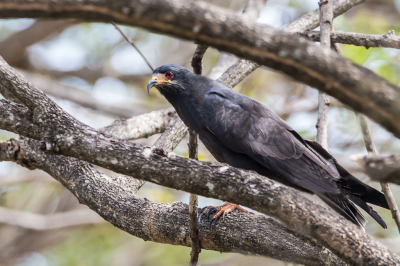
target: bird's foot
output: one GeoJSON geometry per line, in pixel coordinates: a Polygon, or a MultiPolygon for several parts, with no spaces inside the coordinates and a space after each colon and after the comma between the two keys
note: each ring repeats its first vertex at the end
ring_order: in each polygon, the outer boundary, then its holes
{"type": "Polygon", "coordinates": [[[200,220],[205,213],[208,221],[210,216],[210,215],[216,212],[216,213],[209,223],[211,229],[211,227],[213,222],[219,219],[222,214],[223,219],[224,221],[225,216],[236,209],[237,209],[246,213],[250,212],[246,210],[239,206],[239,205],[227,202],[226,201],[223,205],[215,207],[213,206],[208,206],[201,209],[198,221],[200,224],[200,220]]]}

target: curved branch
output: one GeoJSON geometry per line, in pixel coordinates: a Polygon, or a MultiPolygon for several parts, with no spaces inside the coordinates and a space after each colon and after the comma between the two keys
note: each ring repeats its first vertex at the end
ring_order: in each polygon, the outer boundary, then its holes
{"type": "Polygon", "coordinates": [[[146,1],[132,0],[128,2],[107,0],[60,1],[44,0],[39,1],[23,0],[0,0],[0,16],[5,17],[50,17],[65,18],[69,17],[102,21],[113,20],[120,23],[142,27],[152,31],[173,35],[184,39],[193,40],[254,61],[258,63],[281,71],[298,80],[329,94],[358,111],[365,114],[400,138],[400,124],[398,120],[400,113],[400,88],[390,84],[385,80],[366,68],[354,64],[332,51],[328,51],[298,36],[263,25],[246,21],[236,16],[217,9],[211,11],[206,6],[190,2],[158,0],[146,1]]]}
{"type": "MultiPolygon", "coordinates": [[[[81,203],[85,204],[115,226],[129,233],[145,240],[168,244],[190,246],[189,210],[187,205],[179,202],[173,204],[157,203],[135,197],[135,189],[131,189],[131,178],[122,176],[111,178],[101,173],[88,163],[67,157],[46,155],[39,148],[41,143],[31,140],[11,140],[7,142],[0,142],[0,160],[4,159],[1,151],[6,150],[16,162],[32,170],[32,164],[25,163],[35,161],[35,168],[44,170],[60,182],[76,196],[81,203]]],[[[342,261],[328,250],[306,237],[298,235],[271,218],[257,215],[248,215],[244,216],[237,213],[232,213],[223,224],[215,226],[211,231],[207,225],[199,226],[202,248],[224,252],[232,252],[250,255],[260,255],[290,262],[308,265],[345,265],[342,261]]]]}
{"type": "MultiPolygon", "coordinates": [[[[184,158],[158,148],[150,148],[102,134],[76,120],[65,112],[42,93],[30,84],[20,75],[11,69],[4,61],[0,61],[0,72],[4,78],[0,80],[8,85],[7,89],[27,105],[33,113],[31,118],[33,123],[38,126],[39,131],[26,133],[20,130],[20,135],[28,134],[37,139],[41,139],[40,148],[54,154],[60,154],[77,158],[109,169],[119,173],[165,186],[207,197],[218,198],[231,202],[244,205],[266,214],[275,216],[284,222],[289,228],[308,236],[314,238],[350,264],[355,265],[394,265],[400,263],[400,258],[390,251],[380,243],[366,234],[358,227],[343,217],[337,214],[333,209],[324,207],[312,201],[306,197],[301,192],[249,171],[240,170],[220,163],[205,162],[184,158]]],[[[4,119],[10,114],[6,109],[4,119]]],[[[0,104],[6,105],[3,100],[0,104]]]]}

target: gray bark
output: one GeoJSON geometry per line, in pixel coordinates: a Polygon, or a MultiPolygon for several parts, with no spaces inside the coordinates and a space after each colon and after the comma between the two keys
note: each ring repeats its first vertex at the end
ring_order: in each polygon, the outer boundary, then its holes
{"type": "MultiPolygon", "coordinates": [[[[88,163],[72,158],[47,155],[40,150],[40,142],[34,140],[25,139],[21,140],[11,140],[7,142],[0,142],[0,160],[14,161],[30,169],[42,169],[59,181],[77,197],[81,204],[85,204],[115,226],[133,235],[148,241],[175,245],[190,246],[189,210],[187,205],[179,202],[169,204],[152,202],[146,199],[139,198],[135,195],[137,188],[132,183],[130,178],[125,176],[109,177],[101,173],[88,163]]],[[[309,265],[345,265],[340,259],[325,248],[308,238],[295,233],[273,219],[258,215],[243,215],[239,213],[232,213],[226,218],[224,223],[209,229],[208,224],[200,224],[201,248],[223,252],[233,252],[248,255],[261,255],[285,261],[309,265]]]]}
{"type": "Polygon", "coordinates": [[[400,113],[400,88],[390,84],[385,80],[366,68],[354,64],[333,52],[314,45],[308,41],[295,35],[266,26],[244,20],[236,16],[217,9],[209,10],[206,6],[188,2],[159,0],[143,1],[136,0],[115,2],[110,0],[95,1],[91,0],[78,1],[26,0],[0,0],[0,16],[5,17],[40,17],[77,18],[101,21],[113,20],[120,23],[141,27],[154,31],[186,39],[193,40],[254,61],[258,63],[281,71],[296,79],[331,95],[360,112],[365,114],[399,137],[400,133],[400,124],[398,120],[400,113]]]}
{"type": "MultiPolygon", "coordinates": [[[[48,153],[74,157],[109,169],[119,173],[125,175],[203,196],[222,199],[233,203],[242,204],[265,214],[275,216],[285,223],[289,228],[308,236],[316,239],[349,264],[354,265],[393,265],[400,264],[400,258],[374,239],[366,234],[358,227],[332,210],[314,203],[297,190],[290,188],[250,171],[245,171],[222,164],[210,162],[202,162],[181,157],[158,148],[145,147],[101,133],[81,123],[66,113],[41,92],[29,84],[26,80],[7,65],[4,61],[0,61],[0,81],[11,93],[25,104],[32,113],[29,119],[34,126],[29,132],[13,127],[12,123],[14,119],[23,120],[10,113],[10,103],[4,100],[0,101],[0,109],[2,116],[0,123],[0,128],[17,132],[22,135],[41,140],[40,148],[48,153]]],[[[30,162],[31,167],[35,167],[35,162],[30,162]]]]}

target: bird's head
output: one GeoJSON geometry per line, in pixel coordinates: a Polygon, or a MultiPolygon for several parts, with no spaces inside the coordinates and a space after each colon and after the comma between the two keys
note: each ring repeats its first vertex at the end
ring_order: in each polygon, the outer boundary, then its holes
{"type": "Polygon", "coordinates": [[[185,90],[186,85],[189,84],[191,79],[195,78],[195,76],[192,72],[185,68],[181,66],[172,64],[168,64],[159,67],[154,70],[152,78],[149,82],[147,86],[148,94],[150,95],[150,88],[155,87],[163,94],[166,92],[176,92],[181,90],[185,90]]]}

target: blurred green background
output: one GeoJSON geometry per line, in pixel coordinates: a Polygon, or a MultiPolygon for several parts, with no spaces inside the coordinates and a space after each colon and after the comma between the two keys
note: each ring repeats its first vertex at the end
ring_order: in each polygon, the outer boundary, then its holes
{"type": "MultiPolygon", "coordinates": [[[[151,97],[147,96],[146,85],[152,72],[139,55],[122,37],[112,25],[99,23],[80,23],[76,21],[37,21],[30,19],[0,20],[0,54],[11,65],[19,70],[31,81],[46,92],[63,108],[76,118],[96,128],[104,127],[120,117],[126,117],[168,107],[168,103],[154,90],[151,97]],[[72,101],[70,94],[82,94],[80,102],[72,101]]],[[[0,162],[0,265],[46,266],[51,265],[115,265],[119,266],[188,265],[190,248],[146,242],[130,235],[105,222],[88,208],[79,204],[75,197],[49,176],[38,170],[30,171],[12,163],[0,162]],[[28,219],[26,214],[36,214],[45,219],[55,214],[65,213],[64,219],[75,219],[72,214],[77,211],[85,214],[80,225],[49,229],[49,225],[57,227],[57,220],[49,220],[42,230],[34,230],[15,225],[16,219],[28,219]]],[[[288,77],[268,68],[259,68],[234,89],[263,103],[280,115],[293,127],[305,137],[313,139],[316,133],[317,91],[294,81],[288,77]]],[[[379,184],[370,181],[360,170],[359,166],[348,158],[353,154],[366,154],[356,115],[333,98],[328,121],[330,150],[340,163],[361,179],[379,189],[379,184]]],[[[400,0],[370,0],[334,20],[334,29],[338,30],[371,34],[384,34],[391,30],[400,31],[400,0]]],[[[138,28],[121,27],[133,40],[154,66],[170,63],[183,65],[190,69],[191,57],[196,47],[193,43],[147,32],[138,28]]],[[[400,51],[395,49],[369,48],[341,45],[342,54],[357,64],[362,65],[374,71],[394,84],[400,85],[400,51]]],[[[280,28],[288,24],[301,15],[317,8],[317,0],[269,0],[260,15],[258,22],[280,28]]],[[[272,259],[229,254],[203,250],[200,256],[200,265],[288,265],[272,259]]],[[[390,212],[376,207],[388,224],[389,230],[382,230],[373,220],[367,226],[366,231],[400,255],[400,238],[390,212]]],[[[175,201],[188,202],[189,194],[147,183],[137,194],[154,201],[171,203],[175,201]]],[[[373,136],[380,154],[399,152],[400,141],[371,121],[373,136]]],[[[209,2],[239,15],[246,4],[246,0],[215,0],[209,2]]],[[[218,60],[220,53],[214,49],[208,49],[204,60],[205,74],[209,74],[218,60]]],[[[178,154],[187,156],[187,138],[174,150],[178,154]]],[[[201,160],[214,160],[204,147],[200,146],[199,156],[201,160]]],[[[220,204],[218,200],[200,198],[199,205],[220,204]]],[[[135,141],[144,145],[152,145],[158,136],[135,141]]],[[[0,130],[0,141],[16,136],[11,133],[0,130]]],[[[393,193],[400,204],[400,187],[392,185],[393,193]]],[[[32,224],[39,222],[32,218],[32,224]]]]}

